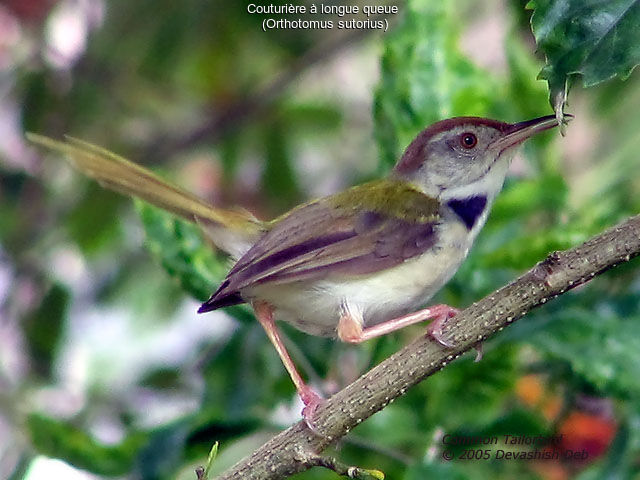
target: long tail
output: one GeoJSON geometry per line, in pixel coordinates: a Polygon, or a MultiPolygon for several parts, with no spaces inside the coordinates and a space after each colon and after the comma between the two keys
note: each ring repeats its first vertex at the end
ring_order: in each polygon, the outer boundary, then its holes
{"type": "Polygon", "coordinates": [[[234,256],[239,256],[250,247],[264,230],[265,225],[248,212],[241,209],[222,209],[211,206],[198,197],[167,182],[149,170],[103,148],[68,136],[65,142],[59,141],[43,136],[27,132],[26,137],[30,142],[66,156],[74,167],[86,175],[96,180],[103,186],[123,194],[140,198],[152,204],[198,224],[206,231],[218,247],[234,256]]]}

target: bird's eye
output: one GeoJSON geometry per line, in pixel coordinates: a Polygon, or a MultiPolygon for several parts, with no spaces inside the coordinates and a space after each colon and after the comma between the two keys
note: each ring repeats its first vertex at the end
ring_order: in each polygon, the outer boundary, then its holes
{"type": "Polygon", "coordinates": [[[460,140],[461,146],[466,149],[470,149],[476,146],[477,142],[477,138],[475,134],[468,132],[461,134],[460,140]]]}

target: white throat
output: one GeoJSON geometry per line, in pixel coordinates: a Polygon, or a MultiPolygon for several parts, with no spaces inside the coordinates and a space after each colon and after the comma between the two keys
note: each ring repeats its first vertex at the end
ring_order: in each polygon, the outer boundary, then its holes
{"type": "Polygon", "coordinates": [[[502,188],[508,170],[509,162],[497,161],[484,176],[472,183],[460,186],[450,187],[441,191],[438,198],[444,203],[452,199],[462,199],[469,198],[474,196],[483,195],[487,197],[488,204],[491,204],[502,188]]]}

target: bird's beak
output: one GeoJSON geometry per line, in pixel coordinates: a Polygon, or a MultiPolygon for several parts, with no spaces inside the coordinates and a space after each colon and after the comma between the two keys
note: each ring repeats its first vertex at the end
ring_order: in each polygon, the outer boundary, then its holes
{"type": "MultiPolygon", "coordinates": [[[[492,146],[500,151],[519,144],[536,134],[554,127],[558,125],[558,121],[556,115],[549,115],[534,119],[511,124],[504,130],[504,135],[493,142],[492,146]]],[[[567,121],[574,117],[569,114],[564,115],[567,121]]]]}

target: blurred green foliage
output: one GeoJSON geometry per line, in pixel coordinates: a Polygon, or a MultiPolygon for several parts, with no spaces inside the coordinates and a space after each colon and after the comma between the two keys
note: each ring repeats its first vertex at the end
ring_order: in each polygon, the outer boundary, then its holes
{"type": "MultiPolygon", "coordinates": [[[[334,189],[387,171],[413,137],[426,125],[449,115],[479,115],[515,121],[546,114],[548,90],[536,77],[541,67],[522,2],[513,1],[505,12],[499,2],[410,0],[401,6],[402,15],[385,35],[357,31],[336,42],[336,32],[280,30],[262,33],[259,17],[246,14],[243,6],[221,2],[115,1],[107,3],[104,24],[90,34],[86,51],[70,70],[52,68],[43,61],[19,65],[13,90],[24,129],[49,134],[72,133],[141,162],[160,163],[183,182],[222,203],[240,204],[264,217],[274,216],[329,185],[334,189]],[[484,67],[469,54],[468,32],[496,18],[503,23],[504,36],[495,55],[503,59],[501,68],[484,67]],[[357,58],[375,56],[381,70],[372,105],[356,99],[361,84],[350,85],[339,75],[346,68],[355,79],[363,76],[357,58]]],[[[23,401],[46,389],[65,386],[65,342],[72,342],[88,304],[131,309],[136,333],[126,341],[141,346],[152,332],[171,331],[170,317],[185,319],[178,306],[187,297],[203,300],[218,286],[230,262],[214,251],[195,227],[138,201],[135,216],[125,200],[68,174],[57,162],[46,162],[34,170],[0,167],[0,259],[7,259],[14,280],[2,313],[15,320],[27,351],[28,369],[14,386],[0,391],[0,415],[8,415],[26,443],[13,467],[17,476],[37,453],[54,457],[102,476],[151,479],[195,478],[194,465],[204,465],[212,443],[222,442],[211,471],[218,473],[246,454],[298,413],[293,387],[263,331],[244,305],[224,310],[236,321],[233,328],[192,343],[187,356],[153,362],[124,389],[103,384],[108,372],[99,370],[85,383],[81,408],[65,415],[51,405],[23,401]],[[170,405],[173,394],[193,399],[167,421],[149,420],[144,414],[152,394],[170,405]],[[92,273],[77,281],[54,260],[60,252],[77,254],[92,273]],[[118,440],[100,441],[95,419],[108,417],[119,434],[118,440]],[[143,237],[146,245],[161,270],[139,248],[143,237]]],[[[640,399],[638,328],[640,294],[637,261],[613,271],[535,311],[486,343],[484,360],[474,364],[471,354],[458,360],[355,429],[334,453],[346,463],[383,470],[388,478],[545,478],[546,472],[533,462],[442,461],[443,435],[550,435],[558,432],[569,412],[580,410],[614,426],[615,439],[602,439],[603,453],[585,464],[561,463],[557,466],[574,478],[631,478],[638,474],[640,399]],[[533,376],[543,393],[533,399],[522,387],[533,376]]],[[[554,250],[567,248],[640,209],[637,153],[640,149],[640,88],[635,75],[625,83],[615,80],[595,89],[574,92],[577,117],[565,140],[550,132],[526,144],[515,178],[510,178],[466,263],[434,301],[462,307],[501,286],[554,250]],[[575,152],[560,148],[571,141],[575,152]]],[[[284,326],[295,360],[313,383],[330,391],[395,351],[421,330],[417,327],[355,348],[308,336],[284,326]]],[[[575,2],[535,1],[533,27],[554,75],[574,74],[576,58],[551,49],[541,35],[564,48],[567,13],[549,20],[554,7],[575,2]]],[[[628,73],[633,65],[614,55],[599,71],[589,62],[590,80],[628,73]]],[[[620,34],[628,32],[638,7],[635,2],[616,25],[620,34]]],[[[331,472],[315,469],[294,477],[309,480],[336,478],[331,472]]],[[[621,49],[630,53],[638,41],[625,34],[621,49]]],[[[201,316],[200,322],[219,322],[221,317],[201,316]]],[[[587,2],[592,10],[604,2],[587,2]]]]}
{"type": "Polygon", "coordinates": [[[32,414],[27,419],[27,429],[31,436],[34,448],[40,453],[54,457],[63,458],[78,467],[106,476],[115,476],[130,473],[134,470],[134,462],[141,450],[141,446],[147,442],[147,435],[133,433],[118,446],[105,446],[93,439],[91,435],[71,423],[52,419],[39,414],[32,414]]]}
{"type": "Polygon", "coordinates": [[[386,36],[384,53],[381,60],[382,78],[377,90],[375,103],[376,133],[378,137],[385,171],[394,164],[418,131],[440,119],[472,112],[478,116],[486,116],[499,99],[490,94],[499,86],[493,77],[474,65],[457,47],[460,27],[457,18],[460,14],[460,7],[452,2],[408,2],[405,8],[404,24],[386,36]]]}
{"type": "Polygon", "coordinates": [[[51,380],[53,364],[58,353],[58,346],[61,341],[66,317],[68,313],[69,293],[66,288],[59,284],[53,284],[47,292],[38,308],[30,312],[23,320],[23,326],[29,354],[33,359],[33,366],[34,372],[42,376],[44,380],[51,380]]]}

